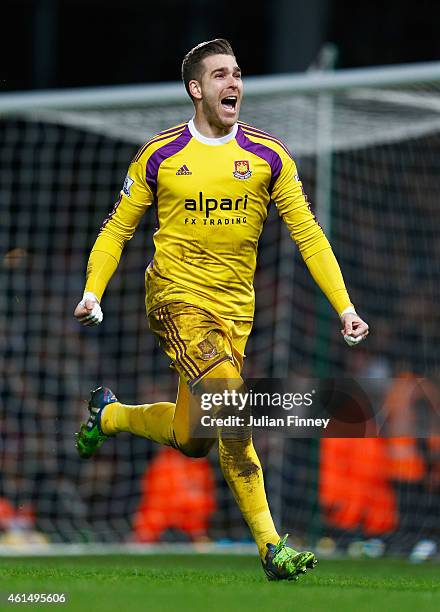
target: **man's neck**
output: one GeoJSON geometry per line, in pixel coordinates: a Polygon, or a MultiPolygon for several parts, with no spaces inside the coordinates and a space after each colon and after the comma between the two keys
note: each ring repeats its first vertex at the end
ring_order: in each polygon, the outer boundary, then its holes
{"type": "Polygon", "coordinates": [[[220,138],[225,136],[231,133],[234,128],[234,125],[230,127],[221,127],[214,125],[208,121],[206,117],[202,115],[199,115],[196,113],[193,120],[195,127],[200,134],[208,138],[220,138]]]}

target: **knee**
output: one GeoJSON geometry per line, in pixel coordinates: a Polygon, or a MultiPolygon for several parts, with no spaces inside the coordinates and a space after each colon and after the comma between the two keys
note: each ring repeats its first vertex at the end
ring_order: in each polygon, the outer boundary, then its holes
{"type": "Polygon", "coordinates": [[[209,452],[215,440],[213,439],[189,439],[181,443],[178,440],[178,448],[182,453],[188,457],[195,458],[201,458],[206,456],[209,452]]]}

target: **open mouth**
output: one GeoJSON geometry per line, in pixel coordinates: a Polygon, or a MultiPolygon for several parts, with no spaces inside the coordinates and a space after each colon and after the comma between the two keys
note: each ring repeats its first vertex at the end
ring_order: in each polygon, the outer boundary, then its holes
{"type": "Polygon", "coordinates": [[[230,112],[234,112],[236,109],[237,103],[238,101],[237,96],[227,96],[221,100],[221,104],[224,109],[230,112]]]}

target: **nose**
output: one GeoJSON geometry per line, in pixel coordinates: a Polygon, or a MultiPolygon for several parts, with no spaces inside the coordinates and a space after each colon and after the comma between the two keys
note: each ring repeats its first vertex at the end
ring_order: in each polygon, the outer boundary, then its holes
{"type": "Polygon", "coordinates": [[[235,75],[231,73],[229,76],[228,81],[228,86],[232,87],[235,89],[237,89],[238,88],[239,80],[235,75]]]}

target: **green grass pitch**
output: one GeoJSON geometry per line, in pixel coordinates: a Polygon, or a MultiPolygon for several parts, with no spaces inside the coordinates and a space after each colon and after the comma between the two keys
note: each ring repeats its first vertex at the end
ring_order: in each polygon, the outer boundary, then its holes
{"type": "Polygon", "coordinates": [[[260,611],[349,612],[419,612],[440,610],[440,564],[412,565],[405,561],[383,559],[379,560],[343,561],[335,560],[321,561],[316,569],[304,576],[296,583],[289,582],[267,583],[256,558],[242,555],[175,555],[0,558],[0,610],[27,609],[51,610],[102,611],[202,612],[256,612],[260,611]],[[9,592],[20,593],[25,592],[66,593],[66,604],[11,604],[6,601],[9,592]]]}

